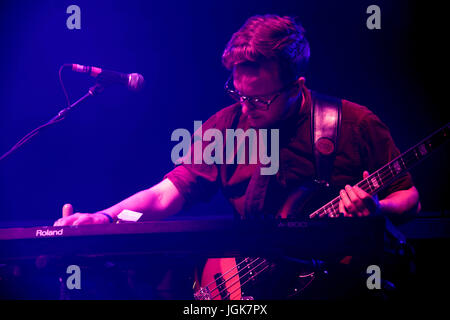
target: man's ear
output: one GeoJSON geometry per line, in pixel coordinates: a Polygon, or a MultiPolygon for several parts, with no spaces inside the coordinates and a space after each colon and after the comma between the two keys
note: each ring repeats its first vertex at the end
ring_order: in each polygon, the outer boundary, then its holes
{"type": "Polygon", "coordinates": [[[295,82],[295,84],[293,88],[294,89],[293,94],[294,92],[293,96],[297,96],[302,93],[302,90],[304,86],[305,82],[306,81],[304,77],[299,77],[295,82]]]}
{"type": "Polygon", "coordinates": [[[305,78],[301,76],[301,77],[298,78],[297,81],[299,89],[302,90],[304,86],[306,80],[305,78]]]}

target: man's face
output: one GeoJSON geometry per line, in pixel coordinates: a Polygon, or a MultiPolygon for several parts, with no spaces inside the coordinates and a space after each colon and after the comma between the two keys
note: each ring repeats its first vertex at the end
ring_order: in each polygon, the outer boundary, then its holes
{"type": "MultiPolygon", "coordinates": [[[[234,87],[241,95],[249,97],[263,97],[267,100],[271,99],[286,85],[281,82],[279,75],[279,68],[277,63],[273,61],[268,61],[261,64],[252,64],[244,63],[236,65],[233,70],[234,87]]],[[[298,101],[299,86],[295,86],[282,92],[270,105],[266,111],[259,108],[255,108],[250,102],[241,100],[242,109],[242,113],[247,116],[251,127],[256,128],[268,128],[273,127],[279,121],[290,115],[294,106],[298,101]]]]}

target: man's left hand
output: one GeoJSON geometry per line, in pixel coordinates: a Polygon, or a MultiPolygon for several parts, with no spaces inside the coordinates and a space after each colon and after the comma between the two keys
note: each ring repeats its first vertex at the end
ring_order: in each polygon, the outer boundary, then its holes
{"type": "MultiPolygon", "coordinates": [[[[377,196],[372,196],[360,188],[356,186],[352,187],[350,185],[346,185],[344,189],[340,191],[341,200],[339,203],[339,213],[346,217],[364,217],[369,215],[374,214],[378,211],[380,206],[379,201],[377,196]]],[[[368,171],[364,171],[363,178],[366,179],[369,175],[368,171]]]]}

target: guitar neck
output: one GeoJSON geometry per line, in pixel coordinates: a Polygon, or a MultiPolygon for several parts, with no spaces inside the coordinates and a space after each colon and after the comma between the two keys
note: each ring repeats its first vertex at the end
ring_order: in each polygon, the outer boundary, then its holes
{"type": "MultiPolygon", "coordinates": [[[[429,136],[373,173],[355,185],[357,186],[371,195],[375,195],[390,184],[400,176],[423,160],[439,147],[449,140],[450,123],[447,123],[446,125],[429,136]]],[[[308,216],[311,218],[331,214],[337,214],[339,210],[340,195],[308,216]]]]}

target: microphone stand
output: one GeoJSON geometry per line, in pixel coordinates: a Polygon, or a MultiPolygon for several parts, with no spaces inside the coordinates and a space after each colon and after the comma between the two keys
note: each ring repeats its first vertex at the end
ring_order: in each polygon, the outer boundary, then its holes
{"type": "Polygon", "coordinates": [[[43,129],[50,126],[55,124],[65,119],[66,116],[72,108],[73,108],[89,97],[99,93],[103,91],[104,87],[102,84],[97,83],[90,88],[87,93],[78,100],[71,105],[63,109],[54,117],[46,123],[38,127],[29,133],[25,136],[18,142],[8,151],[0,157],[0,161],[4,159],[28,141],[37,134],[43,129]]]}

